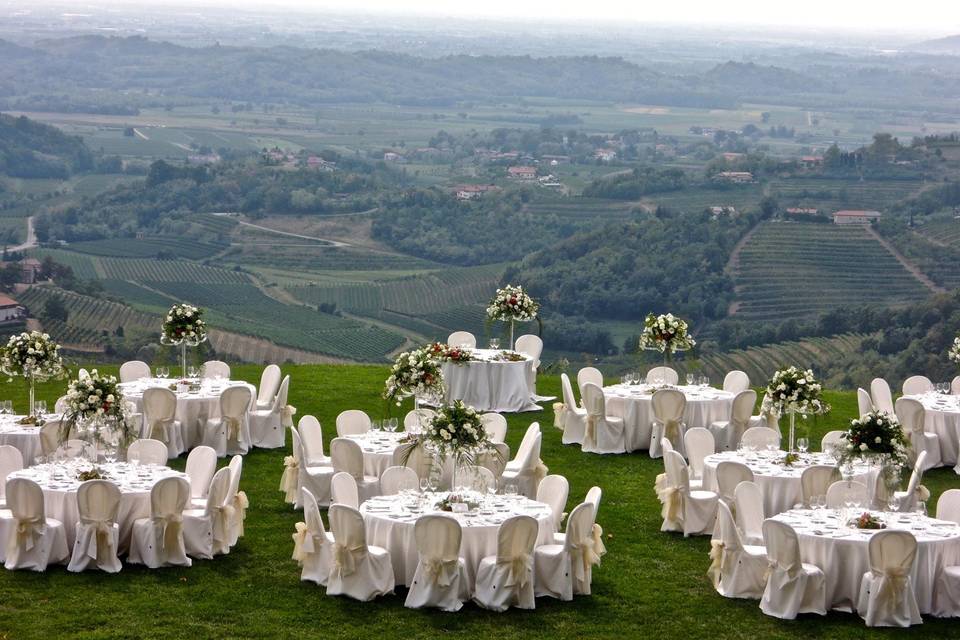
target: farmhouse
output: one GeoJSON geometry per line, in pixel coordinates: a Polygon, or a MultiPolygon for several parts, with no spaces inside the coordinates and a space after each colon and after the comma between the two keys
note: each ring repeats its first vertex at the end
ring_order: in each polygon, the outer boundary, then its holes
{"type": "Polygon", "coordinates": [[[500,189],[494,185],[461,185],[454,188],[455,197],[459,200],[471,200],[480,199],[486,192],[498,190],[500,189]]]}
{"type": "Polygon", "coordinates": [[[536,179],[537,175],[537,168],[530,166],[514,166],[508,168],[508,176],[509,178],[521,181],[531,181],[536,179]]]}
{"type": "Polygon", "coordinates": [[[597,149],[594,154],[595,158],[603,162],[610,162],[616,159],[617,153],[614,149],[606,148],[597,149]]]}
{"type": "Polygon", "coordinates": [[[823,165],[823,156],[802,156],[799,162],[800,166],[804,168],[809,169],[817,168],[823,165]]]}
{"type": "Polygon", "coordinates": [[[0,323],[20,322],[26,315],[25,309],[17,301],[10,297],[5,295],[0,295],[0,323]]]}
{"type": "Polygon", "coordinates": [[[395,152],[385,152],[382,159],[386,162],[400,162],[403,160],[403,156],[395,152]]]}
{"type": "Polygon", "coordinates": [[[336,163],[328,161],[318,156],[309,156],[307,159],[307,165],[309,168],[313,168],[325,171],[335,171],[336,163]]]}
{"type": "Polygon", "coordinates": [[[863,210],[843,210],[834,212],[833,217],[834,224],[869,224],[875,220],[877,220],[881,217],[881,213],[877,211],[863,210]]]}
{"type": "Polygon", "coordinates": [[[817,208],[805,207],[789,207],[791,208],[786,208],[785,212],[789,215],[816,215],[820,212],[817,208]]]}
{"type": "Polygon", "coordinates": [[[42,265],[39,259],[33,258],[26,258],[20,262],[21,270],[21,282],[29,284],[33,284],[40,279],[40,275],[42,271],[42,265]]]}
{"type": "Polygon", "coordinates": [[[745,154],[741,153],[731,152],[726,152],[722,154],[725,161],[734,162],[739,160],[745,157],[745,154]]]}
{"type": "Polygon", "coordinates": [[[725,171],[717,173],[713,178],[718,181],[740,184],[750,183],[754,181],[754,178],[751,172],[741,171],[725,171]]]}
{"type": "Polygon", "coordinates": [[[737,210],[732,206],[710,206],[709,209],[713,218],[716,219],[722,216],[728,216],[733,217],[737,215],[737,210]]]}

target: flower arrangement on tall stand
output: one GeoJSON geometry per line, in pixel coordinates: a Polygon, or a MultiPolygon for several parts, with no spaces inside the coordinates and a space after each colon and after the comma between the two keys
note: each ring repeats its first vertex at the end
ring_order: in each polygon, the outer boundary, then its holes
{"type": "Polygon", "coordinates": [[[173,305],[166,315],[162,328],[161,337],[161,344],[180,346],[181,352],[182,377],[187,378],[187,346],[195,347],[207,340],[207,326],[202,317],[203,310],[189,304],[182,303],[173,305]]]}
{"type": "Polygon", "coordinates": [[[960,336],[956,336],[951,346],[948,350],[947,354],[950,361],[960,366],[960,336]]]}
{"type": "Polygon", "coordinates": [[[0,352],[0,368],[6,375],[26,378],[29,382],[29,405],[28,416],[35,417],[35,382],[66,377],[67,372],[60,353],[60,346],[49,338],[49,334],[33,331],[11,336],[0,352]]]}
{"type": "Polygon", "coordinates": [[[386,400],[399,406],[404,397],[413,396],[416,404],[419,409],[419,398],[442,398],[444,393],[443,379],[440,361],[432,354],[429,347],[424,347],[407,352],[398,355],[391,369],[390,374],[386,381],[383,396],[386,400]]]}
{"type": "Polygon", "coordinates": [[[108,457],[115,451],[123,449],[137,436],[133,426],[128,424],[128,414],[132,413],[125,401],[116,376],[102,375],[95,369],[86,376],[75,379],[69,383],[66,396],[67,408],[60,434],[61,441],[66,441],[74,431],[94,444],[97,449],[103,447],[108,457]]]}
{"type": "Polygon", "coordinates": [[[488,320],[493,321],[509,322],[510,332],[510,349],[513,350],[515,345],[514,338],[514,322],[528,322],[536,319],[540,323],[538,313],[540,304],[526,293],[520,285],[507,285],[502,288],[497,289],[496,294],[490,302],[486,310],[488,320]]]}
{"type": "Polygon", "coordinates": [[[874,411],[851,421],[849,428],[843,433],[834,453],[840,466],[847,466],[858,460],[863,460],[880,465],[885,487],[891,496],[899,485],[901,471],[908,461],[908,450],[910,445],[896,417],[881,411],[874,411]]]}
{"type": "Polygon", "coordinates": [[[800,414],[805,418],[811,414],[824,414],[830,410],[830,406],[822,400],[822,386],[815,378],[812,370],[801,370],[794,365],[776,372],[768,384],[765,397],[765,402],[769,400],[776,408],[779,416],[788,413],[790,417],[788,443],[788,452],[795,452],[795,429],[796,415],[800,414]]]}
{"type": "Polygon", "coordinates": [[[479,454],[496,451],[476,410],[458,400],[452,404],[439,407],[434,417],[426,428],[422,437],[424,442],[436,452],[438,458],[451,458],[453,462],[453,490],[457,491],[457,468],[476,464],[479,454]]]}
{"type": "Polygon", "coordinates": [[[644,327],[639,340],[639,347],[644,350],[659,351],[663,356],[664,366],[675,353],[692,349],[697,343],[690,333],[687,322],[674,316],[672,313],[657,315],[649,312],[644,321],[644,327]]]}

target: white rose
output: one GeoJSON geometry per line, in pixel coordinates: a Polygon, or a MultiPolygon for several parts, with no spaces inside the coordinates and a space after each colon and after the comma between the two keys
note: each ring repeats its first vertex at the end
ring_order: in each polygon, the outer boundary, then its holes
{"type": "Polygon", "coordinates": [[[860,446],[860,450],[863,451],[867,451],[868,449],[868,445],[865,443],[861,443],[860,446]]]}

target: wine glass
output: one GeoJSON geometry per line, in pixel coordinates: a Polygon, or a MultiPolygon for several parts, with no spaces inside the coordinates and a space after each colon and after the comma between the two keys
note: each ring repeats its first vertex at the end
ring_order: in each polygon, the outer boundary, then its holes
{"type": "Polygon", "coordinates": [[[517,497],[518,490],[517,486],[514,482],[510,482],[505,485],[505,494],[513,498],[517,497]]]}
{"type": "Polygon", "coordinates": [[[693,386],[693,385],[695,381],[695,375],[691,373],[687,373],[685,377],[687,387],[688,386],[693,386]]]}
{"type": "Polygon", "coordinates": [[[892,513],[898,512],[900,508],[900,498],[893,493],[891,493],[887,499],[887,503],[888,511],[892,513]]]}
{"type": "Polygon", "coordinates": [[[489,341],[489,348],[492,350],[498,350],[500,347],[500,342],[499,338],[491,338],[489,341]]]}
{"type": "Polygon", "coordinates": [[[399,421],[397,417],[394,417],[390,418],[390,426],[391,432],[396,432],[399,428],[399,421]]]}
{"type": "Polygon", "coordinates": [[[14,414],[13,408],[13,404],[12,400],[3,400],[3,412],[7,414],[14,414]]]}
{"type": "Polygon", "coordinates": [[[429,476],[424,476],[419,478],[419,485],[421,493],[427,493],[430,488],[430,481],[429,476]]]}
{"type": "Polygon", "coordinates": [[[797,448],[800,452],[804,454],[808,451],[809,447],[809,439],[805,437],[797,438],[797,448]]]}

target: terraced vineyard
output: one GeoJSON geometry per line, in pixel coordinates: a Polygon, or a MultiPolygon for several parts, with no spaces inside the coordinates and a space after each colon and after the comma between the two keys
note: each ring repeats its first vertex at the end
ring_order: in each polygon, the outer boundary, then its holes
{"type": "Polygon", "coordinates": [[[648,195],[643,198],[644,202],[653,207],[660,205],[674,209],[689,212],[699,212],[711,206],[732,206],[741,211],[750,208],[755,208],[763,196],[762,186],[758,185],[744,185],[720,189],[697,187],[693,187],[674,192],[648,195]]]}
{"type": "Polygon", "coordinates": [[[200,260],[211,257],[224,249],[227,245],[196,241],[186,238],[179,238],[167,236],[155,236],[141,239],[121,238],[115,238],[76,243],[69,245],[72,251],[103,257],[140,258],[155,257],[162,252],[170,253],[176,256],[193,260],[200,260]]]}
{"type": "Polygon", "coordinates": [[[741,252],[735,274],[739,306],[734,317],[746,320],[779,320],[816,314],[837,306],[873,303],[896,306],[925,298],[931,293],[862,227],[780,222],[766,222],[761,225],[741,252]]]}
{"type": "Polygon", "coordinates": [[[564,221],[568,220],[579,222],[594,218],[599,222],[604,222],[625,219],[629,218],[634,205],[626,202],[578,197],[560,199],[556,201],[539,201],[527,204],[524,209],[529,212],[546,216],[555,216],[564,221]]]}
{"type": "Polygon", "coordinates": [[[54,259],[57,263],[71,267],[75,276],[84,279],[95,279],[99,278],[95,265],[95,258],[68,251],[56,249],[37,249],[33,251],[33,255],[41,260],[48,256],[54,259]]]}
{"type": "Polygon", "coordinates": [[[193,282],[205,284],[224,283],[250,283],[250,277],[242,272],[209,266],[187,261],[166,261],[149,259],[97,258],[95,264],[99,277],[108,279],[131,280],[138,282],[193,282]]]}
{"type": "Polygon", "coordinates": [[[891,204],[906,198],[915,193],[923,186],[919,180],[864,181],[797,178],[799,179],[773,180],[768,184],[771,195],[777,196],[783,205],[802,204],[808,206],[817,206],[830,213],[837,209],[869,209],[884,210],[891,204]]]}

